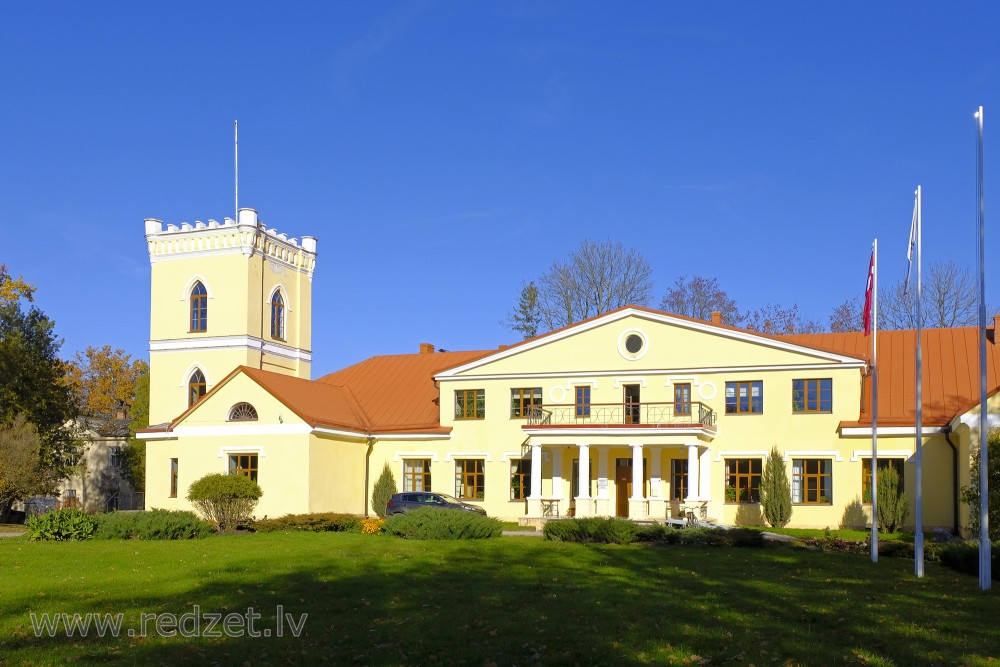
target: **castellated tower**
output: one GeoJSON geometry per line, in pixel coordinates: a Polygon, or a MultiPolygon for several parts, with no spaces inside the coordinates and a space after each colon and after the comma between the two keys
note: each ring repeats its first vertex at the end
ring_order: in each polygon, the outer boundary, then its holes
{"type": "Polygon", "coordinates": [[[145,220],[145,232],[151,265],[150,348],[150,424],[158,424],[172,421],[238,366],[243,365],[309,379],[311,359],[311,283],[316,261],[316,238],[304,235],[300,242],[263,225],[254,209],[240,208],[237,219],[165,225],[157,219],[145,220]]]}

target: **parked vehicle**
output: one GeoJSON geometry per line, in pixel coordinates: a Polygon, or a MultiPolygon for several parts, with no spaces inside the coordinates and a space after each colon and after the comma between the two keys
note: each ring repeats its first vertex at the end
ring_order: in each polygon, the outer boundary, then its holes
{"type": "Polygon", "coordinates": [[[394,494],[387,503],[386,510],[386,516],[404,513],[413,509],[432,508],[467,511],[479,513],[485,516],[486,512],[483,508],[462,501],[446,494],[430,492],[407,492],[394,494]]]}

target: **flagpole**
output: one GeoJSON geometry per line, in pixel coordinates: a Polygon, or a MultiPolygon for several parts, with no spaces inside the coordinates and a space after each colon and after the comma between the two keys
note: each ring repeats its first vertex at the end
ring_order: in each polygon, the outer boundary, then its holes
{"type": "Polygon", "coordinates": [[[238,187],[238,120],[234,120],[234,177],[235,181],[234,186],[235,192],[234,197],[235,215],[234,220],[239,223],[238,187]]]}
{"type": "Polygon", "coordinates": [[[916,296],[916,384],[915,465],[916,469],[915,492],[915,524],[914,547],[915,575],[922,578],[924,574],[924,539],[922,529],[922,416],[922,315],[921,311],[922,293],[922,188],[918,185],[916,192],[916,250],[917,264],[916,283],[917,287],[916,296]]]}
{"type": "Polygon", "coordinates": [[[987,398],[986,316],[985,293],[985,242],[984,219],[983,166],[983,134],[984,110],[980,105],[976,114],[978,134],[977,168],[978,240],[980,283],[979,328],[980,394],[981,398],[980,407],[980,534],[979,557],[979,582],[981,590],[989,590],[991,586],[991,542],[989,536],[988,441],[987,436],[988,419],[987,398]]]}
{"type": "Polygon", "coordinates": [[[878,414],[877,385],[878,372],[877,355],[877,334],[878,330],[877,321],[877,277],[878,255],[878,243],[876,238],[873,243],[872,296],[872,371],[871,394],[872,424],[872,441],[871,482],[870,486],[872,515],[871,528],[871,559],[873,563],[878,563],[877,489],[877,418],[878,414]]]}

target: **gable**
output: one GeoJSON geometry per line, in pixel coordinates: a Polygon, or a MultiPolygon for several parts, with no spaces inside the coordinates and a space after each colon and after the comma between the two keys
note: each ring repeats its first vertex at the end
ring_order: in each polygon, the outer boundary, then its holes
{"type": "Polygon", "coordinates": [[[257,423],[268,424],[305,424],[306,422],[284,403],[268,391],[244,372],[236,372],[206,395],[194,406],[178,418],[171,427],[218,426],[234,423],[229,421],[230,412],[235,404],[245,402],[251,404],[255,409],[258,415],[257,423]]]}
{"type": "Polygon", "coordinates": [[[552,374],[562,375],[578,373],[715,370],[731,369],[828,367],[858,368],[864,365],[863,359],[791,343],[776,338],[643,309],[629,308],[583,322],[495,353],[485,358],[439,374],[438,379],[458,379],[462,377],[552,374]],[[629,337],[637,337],[639,342],[629,350],[629,337]]]}

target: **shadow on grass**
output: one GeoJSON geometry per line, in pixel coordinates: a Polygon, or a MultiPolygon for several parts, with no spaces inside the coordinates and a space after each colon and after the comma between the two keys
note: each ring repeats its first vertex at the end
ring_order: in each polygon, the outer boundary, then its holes
{"type": "MultiPolygon", "coordinates": [[[[907,579],[908,562],[872,564],[856,556],[778,549],[583,546],[511,538],[481,542],[428,543],[345,535],[217,537],[200,550],[208,553],[195,565],[176,565],[180,591],[101,589],[74,596],[53,591],[44,605],[28,594],[4,602],[4,617],[21,619],[16,632],[4,626],[3,654],[15,662],[126,662],[164,664],[533,664],[638,664],[671,662],[695,655],[713,661],[772,663],[788,659],[812,665],[881,657],[904,665],[992,655],[992,629],[986,621],[1000,610],[994,597],[956,592],[955,579],[942,569],[930,580],[907,579]],[[197,638],[156,636],[150,623],[148,637],[97,638],[33,637],[28,611],[125,613],[125,628],[138,629],[138,613],[190,613],[196,604],[204,612],[257,612],[256,631],[271,630],[271,637],[197,638]],[[275,637],[278,604],[295,621],[307,614],[301,637],[293,637],[285,617],[284,637],[275,637]]],[[[197,546],[177,544],[174,549],[158,547],[146,555],[166,569],[197,546]]]]}

